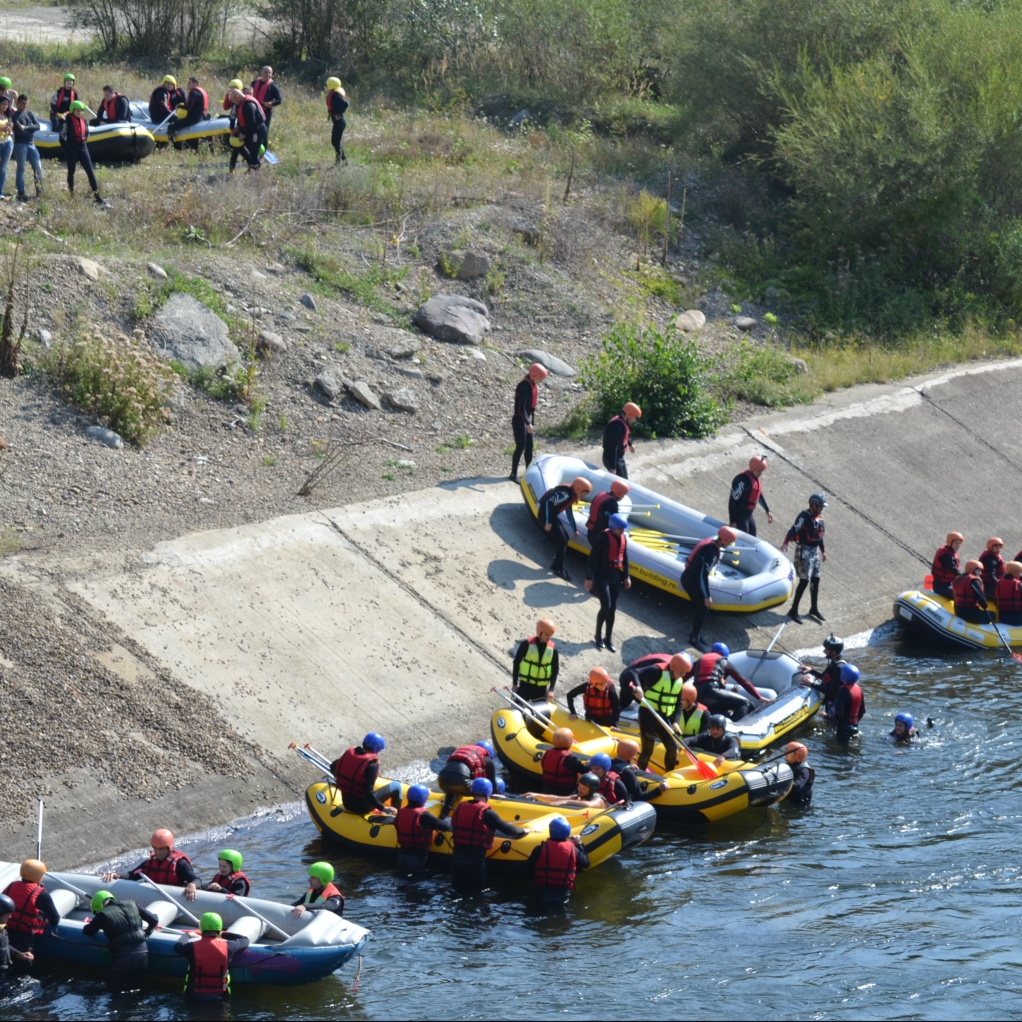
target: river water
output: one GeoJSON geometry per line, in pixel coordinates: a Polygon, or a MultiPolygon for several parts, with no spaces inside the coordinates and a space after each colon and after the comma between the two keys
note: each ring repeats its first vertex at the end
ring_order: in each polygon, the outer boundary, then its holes
{"type": "Polygon", "coordinates": [[[478,900],[459,901],[444,874],[413,884],[361,859],[324,851],[300,804],[182,843],[203,875],[215,871],[216,851],[226,844],[241,850],[259,896],[293,900],[304,887],[303,865],[323,856],[334,862],[347,900],[347,916],[373,930],[355,991],[356,962],[327,980],[302,988],[237,987],[229,1006],[190,1010],[170,981],[153,981],[143,997],[126,1003],[105,994],[103,977],[42,966],[43,994],[28,1003],[4,1007],[4,1016],[21,1019],[178,1018],[300,1019],[553,1017],[674,1018],[699,1014],[743,1018],[996,1018],[1017,1015],[1022,963],[1019,872],[1022,867],[1022,812],[1017,793],[1022,668],[1002,654],[967,654],[934,658],[889,640],[849,655],[862,669],[869,712],[860,737],[843,747],[820,720],[802,729],[818,777],[810,809],[782,806],[749,811],[697,832],[660,828],[649,842],[581,877],[567,917],[535,916],[525,886],[497,886],[478,900]],[[900,709],[913,711],[924,737],[911,748],[895,747],[887,736],[900,709]]]}

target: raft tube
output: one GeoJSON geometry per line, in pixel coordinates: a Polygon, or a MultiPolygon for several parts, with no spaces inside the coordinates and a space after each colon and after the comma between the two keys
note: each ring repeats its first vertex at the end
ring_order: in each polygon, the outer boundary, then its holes
{"type": "MultiPolygon", "coordinates": [[[[953,600],[925,591],[910,590],[900,594],[894,601],[893,612],[895,619],[910,634],[923,641],[953,648],[976,650],[995,650],[1005,648],[1000,633],[1010,646],[1022,646],[1022,626],[1011,626],[1003,624],[972,624],[955,615],[953,600]]],[[[996,618],[996,604],[990,603],[991,614],[996,618]]]]}
{"type": "MultiPolygon", "coordinates": [[[[93,875],[47,872],[43,882],[62,918],[54,933],[35,944],[34,952],[39,959],[75,963],[103,969],[111,963],[107,940],[102,933],[88,938],[83,932],[84,922],[93,914],[88,903],[99,890],[107,890],[117,898],[133,900],[158,915],[162,927],[147,939],[150,974],[184,978],[188,961],[173,950],[183,931],[196,931],[196,924],[182,913],[179,903],[197,918],[209,910],[221,915],[226,929],[249,937],[251,946],[236,956],[230,967],[232,985],[300,986],[329,976],[362,950],[370,935],[369,931],[331,912],[308,913],[296,920],[291,917],[292,906],[257,898],[240,898],[201,890],[194,901],[185,903],[181,887],[155,886],[123,879],[108,883],[93,875]],[[288,935],[285,940],[243,908],[248,905],[288,935]],[[75,886],[87,896],[83,900],[60,882],[75,886]]],[[[19,877],[20,864],[0,861],[0,889],[19,877]]]]}
{"type": "MultiPolygon", "coordinates": [[[[202,121],[176,132],[174,136],[174,143],[197,143],[205,140],[219,148],[229,147],[228,141],[231,131],[229,118],[225,115],[202,121]]],[[[144,101],[131,101],[130,106],[134,123],[140,124],[150,132],[157,143],[164,145],[168,143],[167,125],[153,122],[149,118],[148,103],[144,101]]]]}
{"type": "MultiPolygon", "coordinates": [[[[532,850],[548,837],[549,822],[558,815],[566,818],[589,856],[591,869],[619,852],[642,843],[653,834],[657,815],[647,804],[624,806],[597,817],[599,810],[556,807],[522,797],[493,795],[488,803],[503,819],[521,826],[528,824],[536,830],[518,839],[502,839],[499,834],[487,856],[489,867],[504,876],[528,875],[526,864],[532,850]]],[[[361,816],[343,809],[340,795],[333,783],[322,780],[309,786],[306,792],[306,804],[311,818],[324,837],[350,850],[378,859],[381,855],[396,859],[398,847],[393,817],[376,813],[361,816]]],[[[451,835],[435,832],[429,858],[435,863],[449,863],[453,847],[451,835]]],[[[426,808],[435,816],[439,815],[445,795],[432,791],[426,808]]],[[[389,786],[393,782],[379,778],[376,789],[389,786]]],[[[401,785],[403,798],[407,791],[407,785],[401,785]]]]}
{"type": "MultiPolygon", "coordinates": [[[[687,558],[696,542],[715,535],[724,523],[631,481],[629,494],[619,502],[619,513],[629,520],[629,563],[632,577],[689,600],[679,581],[687,558]],[[677,542],[656,537],[653,532],[685,538],[677,542]],[[660,505],[632,511],[632,505],[660,505]]],[[[715,611],[753,612],[783,603],[791,593],[794,574],[791,563],[779,550],[762,540],[739,531],[736,545],[729,548],[710,576],[710,590],[715,611]]],[[[581,476],[592,482],[591,500],[609,489],[616,476],[573,457],[546,455],[535,459],[522,478],[521,487],[532,516],[537,518],[537,501],[551,488],[581,476]]],[[[581,533],[568,544],[585,555],[591,551],[583,529],[590,505],[583,503],[575,513],[581,533]]]]}
{"type": "MultiPolygon", "coordinates": [[[[88,129],[87,148],[94,163],[137,162],[151,155],[155,148],[156,141],[145,125],[129,122],[118,122],[88,129]]],[[[58,134],[50,129],[48,119],[39,118],[42,128],[34,134],[34,142],[42,158],[64,159],[64,152],[58,134]]]]}

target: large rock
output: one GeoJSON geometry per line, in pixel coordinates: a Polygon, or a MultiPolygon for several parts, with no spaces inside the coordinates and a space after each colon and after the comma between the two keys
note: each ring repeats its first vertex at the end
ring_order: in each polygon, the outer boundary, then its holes
{"type": "Polygon", "coordinates": [[[391,407],[397,409],[414,413],[418,411],[419,405],[418,399],[414,391],[408,388],[399,388],[386,392],[385,398],[391,407]]]}
{"type": "Polygon", "coordinates": [[[113,449],[122,449],[124,446],[123,439],[114,431],[102,426],[95,425],[85,428],[85,435],[91,439],[96,440],[113,449]]]}
{"type": "Polygon", "coordinates": [[[315,385],[326,398],[330,401],[336,400],[341,393],[343,388],[343,383],[341,378],[334,369],[327,369],[320,373],[315,380],[315,385]]]}
{"type": "Polygon", "coordinates": [[[238,352],[229,337],[226,324],[205,305],[189,294],[182,292],[173,292],[154,320],[152,338],[162,357],[170,361],[179,361],[189,370],[204,367],[218,367],[238,361],[238,352]]]}
{"type": "Polygon", "coordinates": [[[678,315],[676,321],[676,325],[678,329],[684,332],[695,332],[705,326],[706,321],[706,317],[704,313],[698,310],[687,310],[678,315]]]}
{"type": "Polygon", "coordinates": [[[469,280],[484,276],[491,270],[491,260],[484,254],[471,251],[456,250],[445,252],[438,261],[438,270],[446,275],[459,280],[469,280]]]}
{"type": "Polygon", "coordinates": [[[454,295],[440,295],[432,298],[416,312],[413,321],[421,329],[439,340],[465,344],[480,344],[490,328],[487,309],[484,304],[473,299],[454,295]]]}
{"type": "Polygon", "coordinates": [[[421,343],[418,337],[407,331],[394,327],[379,325],[373,325],[366,328],[367,343],[366,354],[370,357],[379,357],[384,359],[388,356],[393,359],[409,358],[417,354],[421,349],[421,343]]]}
{"type": "Polygon", "coordinates": [[[362,381],[354,381],[344,380],[345,385],[351,394],[362,404],[366,407],[375,410],[381,410],[381,404],[379,399],[368,384],[362,381]]]}
{"type": "Polygon", "coordinates": [[[81,273],[89,279],[93,281],[97,281],[108,272],[93,260],[83,257],[77,259],[77,265],[81,273]]]}
{"type": "Polygon", "coordinates": [[[734,320],[734,324],[740,331],[750,331],[758,326],[758,321],[754,318],[746,316],[737,316],[734,320]]]}
{"type": "Polygon", "coordinates": [[[256,344],[257,349],[271,352],[277,354],[283,354],[287,352],[287,344],[283,337],[279,334],[269,331],[264,330],[259,332],[256,344]]]}
{"type": "Polygon", "coordinates": [[[313,295],[309,293],[304,293],[300,299],[301,304],[312,311],[316,311],[317,308],[317,304],[313,295]]]}
{"type": "Polygon", "coordinates": [[[546,368],[551,373],[558,376],[569,377],[576,377],[576,370],[559,358],[539,349],[526,349],[518,352],[518,357],[525,359],[532,363],[538,363],[546,368]]]}

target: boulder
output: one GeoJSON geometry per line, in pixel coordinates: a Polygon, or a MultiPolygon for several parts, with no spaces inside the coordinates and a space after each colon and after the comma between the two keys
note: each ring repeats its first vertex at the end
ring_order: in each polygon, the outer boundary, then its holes
{"type": "Polygon", "coordinates": [[[533,247],[539,245],[542,238],[542,233],[539,227],[529,223],[519,222],[514,227],[514,233],[520,236],[524,243],[533,247]]]}
{"type": "Polygon", "coordinates": [[[40,327],[36,329],[36,339],[47,348],[51,348],[52,338],[52,333],[44,328],[40,327]]]}
{"type": "Polygon", "coordinates": [[[734,324],[740,331],[749,331],[758,326],[758,321],[752,317],[744,316],[737,316],[734,320],[734,324]]]}
{"type": "Polygon", "coordinates": [[[283,337],[279,334],[264,330],[259,333],[256,344],[256,348],[278,354],[286,353],[287,349],[287,345],[283,337]]]}
{"type": "Polygon", "coordinates": [[[341,379],[337,374],[335,370],[327,369],[318,375],[315,380],[315,385],[328,400],[333,401],[337,399],[341,393],[343,388],[343,384],[341,379]]]}
{"type": "Polygon", "coordinates": [[[399,388],[387,392],[384,396],[390,406],[396,409],[414,413],[418,411],[419,405],[418,399],[414,391],[408,388],[399,388]]]}
{"type": "Polygon", "coordinates": [[[416,312],[413,321],[424,332],[440,340],[463,344],[480,344],[484,336],[490,329],[487,307],[474,299],[453,295],[440,295],[432,298],[416,312]]]}
{"type": "Polygon", "coordinates": [[[204,304],[188,293],[174,292],[155,317],[151,337],[161,356],[169,361],[180,361],[188,370],[204,367],[218,367],[238,361],[238,352],[229,337],[227,328],[223,321],[204,304]]]}
{"type": "Polygon", "coordinates": [[[678,315],[676,322],[677,328],[683,332],[695,332],[702,328],[706,323],[706,317],[704,313],[698,310],[686,310],[678,315]]]}
{"type": "Polygon", "coordinates": [[[518,357],[533,363],[538,363],[543,366],[552,374],[565,377],[572,377],[576,376],[576,370],[559,358],[539,349],[526,349],[518,352],[518,357]]]}
{"type": "Polygon", "coordinates": [[[388,354],[395,359],[410,358],[418,354],[421,349],[421,345],[417,338],[403,331],[396,331],[396,333],[404,335],[395,340],[397,341],[386,349],[388,354]]]}
{"type": "Polygon", "coordinates": [[[80,272],[89,279],[93,281],[97,281],[108,272],[97,263],[90,259],[82,257],[77,259],[77,265],[80,272]]]}
{"type": "Polygon", "coordinates": [[[462,280],[469,280],[484,276],[490,271],[491,263],[489,257],[484,254],[471,251],[457,250],[444,253],[438,261],[437,267],[439,271],[455,279],[462,280]]]}
{"type": "Polygon", "coordinates": [[[167,273],[162,267],[154,262],[147,262],[147,269],[150,275],[158,279],[167,279],[167,273]]]}
{"type": "Polygon", "coordinates": [[[123,439],[115,432],[105,427],[93,425],[86,428],[85,431],[86,436],[102,443],[106,446],[113,449],[122,449],[124,445],[123,439]]]}
{"type": "Polygon", "coordinates": [[[381,404],[379,399],[367,383],[360,381],[353,381],[345,380],[344,384],[353,397],[366,407],[375,410],[381,410],[381,404]]]}
{"type": "Polygon", "coordinates": [[[282,274],[286,271],[284,265],[279,263],[270,263],[265,266],[266,271],[278,275],[282,274]]]}
{"type": "Polygon", "coordinates": [[[307,308],[313,311],[317,310],[317,304],[314,297],[309,293],[304,293],[300,298],[300,303],[307,308]]]}
{"type": "Polygon", "coordinates": [[[365,328],[365,335],[368,342],[366,349],[367,354],[373,353],[372,357],[396,359],[409,358],[417,354],[421,349],[421,342],[418,337],[405,330],[386,325],[374,325],[365,328]]]}

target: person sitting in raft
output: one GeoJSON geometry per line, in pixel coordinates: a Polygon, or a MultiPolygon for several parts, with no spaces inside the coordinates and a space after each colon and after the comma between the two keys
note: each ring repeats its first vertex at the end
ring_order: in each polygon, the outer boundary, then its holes
{"type": "Polygon", "coordinates": [[[753,710],[753,706],[746,697],[737,692],[727,691],[725,678],[730,678],[762,704],[770,702],[762,697],[756,688],[735,669],[729,661],[730,649],[724,642],[715,642],[709,651],[701,655],[685,675],[685,681],[691,680],[696,689],[699,700],[712,712],[725,714],[737,722],[753,710]]]}
{"type": "Polygon", "coordinates": [[[592,489],[592,483],[587,479],[580,476],[574,479],[571,484],[562,484],[551,488],[539,499],[537,507],[537,521],[541,529],[548,533],[555,543],[555,556],[550,570],[566,581],[571,581],[571,577],[564,566],[564,557],[570,541],[580,533],[574,515],[573,509],[592,489]],[[559,516],[562,511],[567,515],[567,526],[560,520],[559,516]]]}
{"type": "Polygon", "coordinates": [[[293,902],[292,918],[298,919],[307,912],[328,911],[343,916],[345,901],[344,895],[333,883],[335,875],[334,867],[328,862],[320,861],[314,863],[309,867],[308,874],[309,887],[305,894],[293,902]]]}
{"type": "Polygon", "coordinates": [[[956,616],[969,623],[982,624],[989,623],[990,618],[987,609],[987,602],[980,577],[983,567],[981,561],[973,559],[966,562],[963,573],[955,579],[953,586],[954,612],[956,616]]]}
{"type": "Polygon", "coordinates": [[[541,761],[544,791],[550,795],[560,796],[567,795],[575,790],[579,773],[585,772],[586,768],[582,761],[571,749],[574,742],[574,734],[569,728],[559,728],[552,732],[551,741],[553,747],[543,754],[541,761]]]}
{"type": "Polygon", "coordinates": [[[450,814],[457,799],[471,797],[471,782],[478,777],[485,777],[495,786],[497,781],[493,744],[484,738],[473,745],[459,747],[449,756],[438,774],[437,782],[440,789],[446,794],[440,815],[441,820],[450,814]]]}
{"type": "Polygon", "coordinates": [[[934,556],[931,568],[933,579],[933,592],[937,595],[947,598],[953,598],[952,586],[954,581],[961,573],[960,562],[958,553],[964,541],[964,536],[961,532],[952,531],[947,534],[945,545],[938,549],[934,556]]]}
{"type": "Polygon", "coordinates": [[[174,835],[168,828],[158,828],[151,837],[152,854],[145,860],[129,871],[125,878],[117,872],[108,872],[102,876],[103,883],[122,878],[139,882],[144,875],[152,883],[183,887],[186,901],[194,901],[197,895],[199,878],[187,855],[180,851],[174,850],[174,835]]]}
{"type": "Polygon", "coordinates": [[[602,667],[595,667],[590,670],[587,681],[570,690],[567,694],[567,704],[571,719],[578,719],[574,701],[578,696],[582,697],[586,720],[604,727],[613,727],[617,725],[620,715],[620,699],[616,688],[612,682],[608,671],[602,667]]]}
{"type": "Polygon", "coordinates": [[[200,940],[192,941],[190,934],[184,934],[174,946],[175,953],[186,958],[189,964],[184,990],[189,998],[198,1001],[219,1001],[230,993],[229,966],[237,954],[248,948],[250,941],[246,936],[233,934],[223,931],[222,917],[216,912],[204,912],[200,920],[200,940]]]}
{"type": "Polygon", "coordinates": [[[606,753],[601,752],[591,757],[589,764],[589,771],[599,779],[598,793],[602,796],[608,805],[623,804],[629,800],[628,791],[620,777],[612,768],[612,762],[610,756],[606,753]]]}
{"type": "Polygon", "coordinates": [[[394,781],[377,795],[375,786],[379,776],[379,755],[386,747],[385,739],[376,732],[371,732],[365,736],[361,745],[347,749],[331,766],[331,772],[341,793],[344,810],[364,816],[374,811],[394,815],[401,799],[401,786],[394,781]],[[392,806],[385,806],[388,801],[392,806]]]}
{"type": "Polygon", "coordinates": [[[708,721],[708,731],[683,739],[683,743],[690,749],[711,753],[716,757],[714,763],[718,769],[723,766],[725,760],[741,760],[740,744],[734,736],[726,733],[727,718],[720,714],[712,714],[708,721]]]}
{"type": "Polygon", "coordinates": [[[208,884],[204,885],[204,889],[208,891],[229,894],[246,897],[250,895],[251,885],[249,879],[241,870],[243,858],[240,853],[232,849],[223,849],[218,856],[218,872],[208,884]]]}
{"type": "Polygon", "coordinates": [[[559,655],[552,637],[556,631],[556,624],[546,617],[536,621],[536,634],[521,641],[516,651],[512,666],[512,691],[527,701],[551,700],[559,671],[559,655]]]}
{"type": "Polygon", "coordinates": [[[890,734],[896,743],[909,743],[914,738],[918,737],[918,732],[914,726],[914,719],[911,713],[904,712],[899,712],[895,718],[894,728],[890,734]]]}
{"type": "Polygon", "coordinates": [[[978,558],[982,565],[982,578],[984,594],[988,600],[994,599],[996,583],[1004,574],[1005,564],[1002,554],[1004,545],[1003,540],[997,537],[991,537],[987,542],[985,551],[978,558]]]}
{"type": "Polygon", "coordinates": [[[1009,626],[1022,626],[1022,584],[1019,579],[1022,574],[1022,561],[1016,559],[1005,564],[1005,575],[998,580],[995,591],[995,597],[998,608],[998,621],[1009,626]]]}
{"type": "Polygon", "coordinates": [[[590,864],[588,856],[582,846],[580,836],[571,834],[571,826],[563,816],[556,816],[549,824],[549,837],[532,851],[525,865],[532,868],[539,909],[563,908],[574,885],[577,872],[588,868],[590,864]]]}
{"type": "Polygon", "coordinates": [[[847,740],[858,733],[858,723],[866,714],[866,705],[864,695],[859,685],[860,673],[857,667],[846,663],[841,670],[842,684],[834,698],[834,711],[830,721],[837,724],[837,736],[839,740],[847,740]]]}
{"type": "Polygon", "coordinates": [[[797,742],[789,742],[786,746],[785,760],[791,768],[793,775],[793,782],[791,790],[786,798],[787,802],[800,805],[806,805],[811,800],[815,771],[805,763],[808,749],[804,744],[797,742]]]}
{"type": "Polygon", "coordinates": [[[553,806],[573,808],[594,808],[599,809],[606,808],[608,804],[606,798],[600,794],[600,778],[593,772],[586,772],[579,777],[574,791],[567,795],[555,795],[540,793],[526,793],[524,797],[540,801],[553,806]]]}

